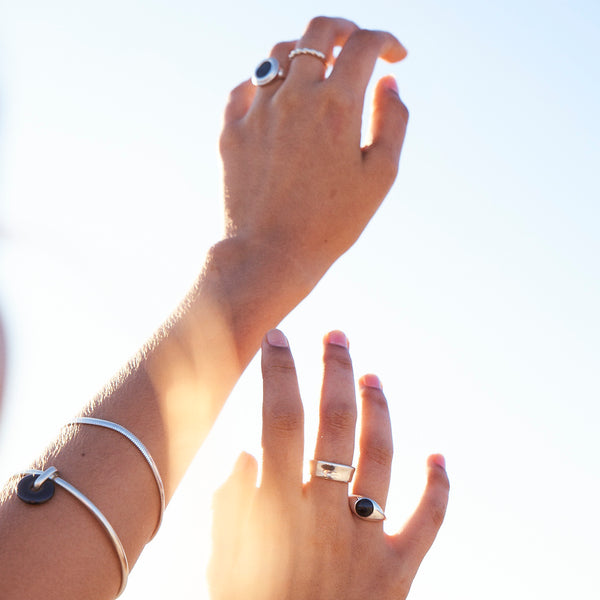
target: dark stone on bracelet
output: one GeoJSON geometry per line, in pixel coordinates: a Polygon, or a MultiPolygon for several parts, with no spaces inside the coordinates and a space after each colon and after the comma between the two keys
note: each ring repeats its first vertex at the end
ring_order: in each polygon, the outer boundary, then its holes
{"type": "Polygon", "coordinates": [[[364,518],[368,517],[374,512],[374,507],[372,501],[367,498],[362,498],[356,502],[355,507],[355,511],[357,515],[364,518]]]}
{"type": "Polygon", "coordinates": [[[23,501],[29,504],[41,504],[46,502],[53,497],[55,490],[55,484],[51,479],[47,479],[37,490],[33,487],[38,475],[31,474],[22,478],[17,487],[17,496],[23,501]]]}

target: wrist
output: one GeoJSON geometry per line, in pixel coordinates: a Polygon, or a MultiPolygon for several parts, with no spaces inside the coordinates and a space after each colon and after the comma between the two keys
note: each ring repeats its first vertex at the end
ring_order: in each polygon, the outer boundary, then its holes
{"type": "Polygon", "coordinates": [[[224,312],[223,317],[228,321],[241,363],[249,361],[256,351],[265,332],[279,323],[314,287],[327,269],[320,271],[312,261],[301,260],[282,243],[275,241],[265,244],[244,236],[235,235],[221,240],[210,249],[205,265],[203,276],[212,281],[212,287],[224,312]]]}

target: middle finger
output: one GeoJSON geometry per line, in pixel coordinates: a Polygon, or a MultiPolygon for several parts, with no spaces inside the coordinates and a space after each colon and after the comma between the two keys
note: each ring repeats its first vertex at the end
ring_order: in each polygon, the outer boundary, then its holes
{"type": "MultiPolygon", "coordinates": [[[[324,362],[324,372],[320,408],[320,421],[314,459],[322,461],[347,465],[352,465],[357,414],[353,372],[346,335],[339,331],[332,331],[325,337],[324,362]]],[[[347,496],[347,486],[318,477],[313,477],[313,483],[328,489],[337,489],[347,496]]]]}

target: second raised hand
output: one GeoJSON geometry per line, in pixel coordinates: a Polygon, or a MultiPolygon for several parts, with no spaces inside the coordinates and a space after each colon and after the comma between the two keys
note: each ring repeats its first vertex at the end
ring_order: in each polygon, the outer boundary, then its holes
{"type": "Polygon", "coordinates": [[[378,378],[370,374],[359,379],[362,402],[361,429],[359,441],[360,455],[354,479],[351,483],[357,413],[352,368],[346,337],[337,330],[325,336],[324,361],[325,367],[321,397],[319,432],[310,482],[303,483],[304,445],[304,418],[293,359],[285,336],[279,330],[271,330],[262,344],[263,395],[263,461],[261,487],[255,488],[257,462],[247,454],[241,456],[231,477],[214,497],[214,549],[209,572],[211,595],[216,600],[244,597],[250,600],[285,598],[289,600],[330,600],[375,597],[381,600],[405,598],[422,560],[434,540],[444,517],[449,487],[442,456],[429,456],[427,485],[421,502],[402,530],[391,536],[384,534],[382,525],[391,473],[392,437],[387,403],[378,378]]]}
{"type": "Polygon", "coordinates": [[[366,149],[360,146],[364,94],[378,56],[393,63],[406,57],[406,50],[394,36],[386,32],[363,30],[348,20],[319,17],[312,20],[299,41],[276,44],[271,53],[286,75],[258,88],[249,81],[233,90],[226,113],[225,126],[221,139],[226,195],[226,236],[240,241],[261,239],[263,260],[284,261],[306,293],[338,257],[354,243],[389,190],[395,178],[408,117],[407,109],[401,101],[393,77],[385,77],[377,85],[374,98],[371,142],[366,149]],[[342,46],[329,77],[325,79],[325,66],[318,56],[302,54],[289,59],[290,51],[300,48],[322,53],[330,63],[334,46],[342,46]]]}

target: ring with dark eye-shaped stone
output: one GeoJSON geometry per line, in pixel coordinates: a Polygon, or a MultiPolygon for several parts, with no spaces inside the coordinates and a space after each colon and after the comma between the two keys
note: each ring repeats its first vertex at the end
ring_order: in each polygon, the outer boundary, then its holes
{"type": "Polygon", "coordinates": [[[386,518],[382,508],[373,500],[367,497],[355,495],[349,495],[349,505],[353,514],[362,519],[373,521],[380,521],[386,518]]]}

